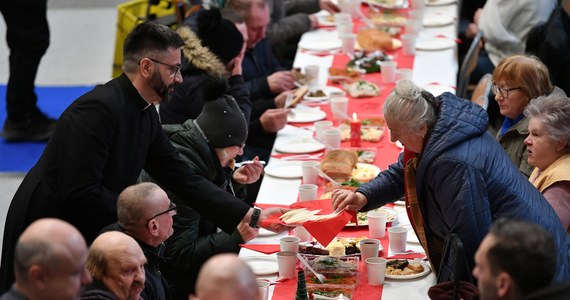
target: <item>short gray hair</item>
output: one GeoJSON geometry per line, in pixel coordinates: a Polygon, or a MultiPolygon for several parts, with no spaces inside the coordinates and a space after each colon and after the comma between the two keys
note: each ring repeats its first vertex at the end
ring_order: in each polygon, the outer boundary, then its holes
{"type": "Polygon", "coordinates": [[[39,264],[44,266],[51,270],[55,269],[59,262],[59,257],[51,244],[46,241],[38,240],[33,240],[29,241],[18,241],[15,248],[14,257],[14,264],[16,277],[27,282],[28,278],[27,273],[30,266],[35,264],[39,264]]]}
{"type": "Polygon", "coordinates": [[[138,226],[142,220],[142,222],[146,221],[146,218],[150,217],[151,206],[150,205],[151,201],[149,199],[153,192],[161,189],[157,184],[149,182],[145,182],[130,186],[121,192],[118,198],[117,205],[117,213],[118,223],[122,226],[127,229],[138,226]]]}
{"type": "Polygon", "coordinates": [[[567,153],[570,152],[570,98],[559,94],[553,93],[553,94],[538,97],[532,100],[528,106],[524,109],[524,115],[529,118],[536,118],[543,124],[547,135],[554,139],[556,141],[562,141],[566,139],[565,149],[567,153]]]}
{"type": "Polygon", "coordinates": [[[397,83],[391,94],[387,97],[383,107],[384,116],[399,121],[407,130],[412,131],[419,129],[424,123],[430,131],[437,119],[437,115],[435,109],[435,100],[432,94],[415,85],[412,81],[406,80],[402,80],[397,83]]]}

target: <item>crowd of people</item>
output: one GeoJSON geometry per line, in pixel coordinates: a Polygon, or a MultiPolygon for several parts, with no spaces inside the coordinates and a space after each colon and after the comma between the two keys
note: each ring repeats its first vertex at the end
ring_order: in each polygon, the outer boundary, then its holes
{"type": "MultiPolygon", "coordinates": [[[[289,110],[283,106],[295,87],[290,62],[300,35],[318,25],[314,13],[322,8],[335,13],[339,8],[329,0],[314,1],[228,0],[224,8],[203,9],[188,17],[177,31],[151,21],[138,25],[125,39],[123,74],[85,94],[69,106],[52,128],[52,120],[42,118],[44,132],[36,132],[31,140],[50,138],[41,158],[26,176],[12,201],[6,218],[0,275],[2,299],[108,299],[214,299],[258,299],[254,273],[236,256],[240,245],[258,237],[260,224],[269,216],[287,211],[280,208],[262,209],[253,206],[258,185],[264,175],[261,160],[268,160],[277,132],[285,126],[289,110]],[[252,161],[236,168],[236,160],[252,161]]],[[[333,208],[357,211],[371,210],[405,197],[409,217],[435,273],[449,273],[455,267],[442,256],[446,234],[455,232],[464,244],[467,267],[459,277],[469,282],[473,273],[482,299],[554,299],[568,296],[570,273],[570,102],[561,80],[552,78],[553,70],[538,57],[525,54],[525,44],[532,29],[548,21],[549,26],[539,30],[553,30],[553,18],[567,25],[569,0],[522,6],[514,2],[489,0],[474,16],[474,23],[466,27],[466,36],[483,29],[487,59],[485,72],[492,72],[492,93],[503,121],[496,135],[489,133],[489,114],[477,104],[448,93],[435,96],[408,80],[399,81],[386,99],[382,109],[392,142],[399,141],[405,147],[397,162],[355,191],[337,189],[332,194],[333,208]]],[[[25,140],[20,132],[9,138],[20,118],[44,116],[36,108],[13,115],[11,107],[2,135],[12,140],[25,140]]],[[[292,228],[273,223],[265,228],[277,232],[292,228]]],[[[35,51],[38,62],[45,50],[35,51]]],[[[35,104],[35,95],[31,94],[28,101],[35,104]]]]}

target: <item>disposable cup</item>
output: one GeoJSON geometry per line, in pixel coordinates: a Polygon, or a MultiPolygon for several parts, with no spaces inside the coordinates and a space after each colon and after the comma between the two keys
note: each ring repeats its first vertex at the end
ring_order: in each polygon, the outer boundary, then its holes
{"type": "Polygon", "coordinates": [[[327,153],[333,150],[335,150],[340,149],[341,141],[341,134],[340,130],[336,129],[329,129],[331,130],[326,130],[324,133],[324,142],[326,146],[325,152],[327,153]]]}
{"type": "Polygon", "coordinates": [[[423,27],[423,20],[413,19],[408,19],[406,23],[405,28],[406,33],[415,34],[419,34],[420,31],[423,27]]]}
{"type": "Polygon", "coordinates": [[[257,284],[259,291],[261,300],[268,300],[269,290],[270,284],[269,280],[265,279],[257,279],[257,284]]]}
{"type": "Polygon", "coordinates": [[[312,200],[316,200],[317,198],[317,194],[318,186],[314,184],[303,184],[298,187],[299,194],[299,200],[300,202],[312,200]]]}
{"type": "Polygon", "coordinates": [[[408,12],[409,19],[420,20],[422,23],[423,25],[424,10],[422,9],[414,9],[408,12]]]}
{"type": "Polygon", "coordinates": [[[340,8],[341,12],[349,14],[352,18],[357,18],[358,16],[358,11],[360,8],[360,1],[358,0],[338,0],[338,7],[340,8]]]}
{"type": "Polygon", "coordinates": [[[323,134],[325,130],[331,129],[333,126],[333,122],[331,121],[318,121],[314,123],[316,135],[316,139],[320,141],[322,141],[324,136],[323,134]]]}
{"type": "Polygon", "coordinates": [[[316,185],[317,185],[318,181],[318,169],[320,165],[320,162],[316,161],[306,161],[301,164],[302,170],[302,172],[303,184],[316,185]]]}
{"type": "Polygon", "coordinates": [[[378,257],[378,254],[380,245],[380,241],[376,239],[364,239],[360,241],[360,247],[362,260],[366,261],[366,259],[373,257],[378,257]]]}
{"type": "Polygon", "coordinates": [[[319,85],[319,69],[320,69],[318,65],[309,65],[304,68],[305,72],[305,76],[311,78],[308,84],[311,87],[315,87],[319,85]]]}
{"type": "Polygon", "coordinates": [[[397,69],[396,72],[396,82],[400,81],[401,80],[411,80],[412,78],[413,73],[412,69],[397,69]]]}
{"type": "Polygon", "coordinates": [[[279,277],[290,278],[295,278],[296,273],[295,271],[296,269],[297,253],[292,251],[281,251],[276,254],[277,258],[279,277]]]}
{"type": "Polygon", "coordinates": [[[417,9],[421,9],[425,8],[425,0],[412,0],[412,7],[415,11],[417,9]]]}
{"type": "Polygon", "coordinates": [[[383,285],[384,283],[386,266],[387,260],[384,258],[377,257],[373,257],[365,260],[367,268],[368,274],[368,285],[383,285]]]}
{"type": "Polygon", "coordinates": [[[390,251],[393,253],[402,253],[406,251],[406,246],[408,229],[403,227],[392,227],[388,229],[389,235],[389,243],[390,251]]]}
{"type": "Polygon", "coordinates": [[[400,36],[403,46],[402,45],[403,54],[406,55],[414,55],[416,52],[416,42],[417,36],[413,34],[404,34],[400,36]]]}
{"type": "Polygon", "coordinates": [[[335,16],[335,20],[336,24],[343,23],[348,23],[348,22],[352,23],[351,15],[348,13],[340,12],[342,13],[336,13],[335,16]]]}
{"type": "Polygon", "coordinates": [[[299,238],[300,240],[300,242],[308,242],[312,240],[312,237],[305,227],[301,226],[297,226],[293,231],[293,234],[294,236],[299,238]]]}
{"type": "Polygon", "coordinates": [[[396,74],[397,62],[393,61],[381,61],[380,64],[383,83],[394,83],[396,80],[396,74]]]}
{"type": "Polygon", "coordinates": [[[353,33],[353,30],[354,26],[352,22],[353,21],[344,22],[346,21],[342,21],[336,23],[338,35],[340,37],[342,36],[340,35],[353,33]]]}
{"type": "Polygon", "coordinates": [[[369,236],[372,238],[382,238],[385,236],[385,232],[387,215],[386,213],[378,211],[372,211],[367,213],[368,220],[369,236]]]}
{"type": "Polygon", "coordinates": [[[331,108],[332,116],[334,120],[341,120],[350,119],[348,115],[348,103],[349,99],[345,97],[335,97],[330,100],[330,104],[331,108]]]}
{"type": "Polygon", "coordinates": [[[355,48],[356,34],[352,33],[341,33],[343,34],[339,34],[342,44],[342,52],[349,56],[353,56],[355,51],[355,48]]]}

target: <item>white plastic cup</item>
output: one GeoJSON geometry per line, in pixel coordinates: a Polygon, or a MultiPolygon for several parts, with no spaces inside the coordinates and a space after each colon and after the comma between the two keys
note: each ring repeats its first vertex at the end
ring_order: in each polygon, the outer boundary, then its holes
{"type": "Polygon", "coordinates": [[[259,291],[261,300],[268,300],[270,283],[269,280],[265,279],[257,279],[257,284],[259,291]]]}
{"type": "Polygon", "coordinates": [[[314,184],[303,184],[298,187],[299,194],[299,201],[302,202],[312,200],[316,200],[317,198],[317,194],[318,186],[314,184]]]}
{"type": "Polygon", "coordinates": [[[299,238],[300,240],[300,242],[309,242],[312,240],[312,236],[311,235],[305,227],[301,226],[296,226],[293,231],[293,234],[294,236],[299,238]]]}
{"type": "Polygon", "coordinates": [[[324,133],[325,130],[332,129],[333,127],[333,122],[331,121],[318,121],[314,123],[316,135],[316,139],[319,141],[322,141],[324,137],[323,133],[324,133]]]}
{"type": "Polygon", "coordinates": [[[376,286],[384,284],[387,259],[378,257],[373,257],[365,260],[366,265],[368,273],[368,284],[376,286]]]}
{"type": "Polygon", "coordinates": [[[405,32],[411,34],[419,34],[419,33],[423,27],[423,20],[413,19],[408,19],[405,26],[405,32]]]}
{"type": "Polygon", "coordinates": [[[335,150],[340,149],[341,141],[341,134],[340,130],[336,129],[329,129],[331,130],[326,130],[324,133],[324,142],[326,146],[325,152],[327,153],[333,150],[335,150]]]}
{"type": "Polygon", "coordinates": [[[332,115],[333,119],[336,120],[340,121],[342,120],[349,119],[348,112],[348,105],[349,99],[345,97],[335,97],[330,100],[330,103],[332,115]]]}
{"type": "Polygon", "coordinates": [[[335,22],[336,24],[343,23],[348,23],[348,22],[352,23],[351,15],[348,13],[341,12],[335,14],[335,22]]]}
{"type": "Polygon", "coordinates": [[[396,74],[397,62],[393,61],[381,61],[380,64],[383,83],[394,83],[396,80],[396,74]]]}
{"type": "Polygon", "coordinates": [[[408,12],[409,19],[418,20],[420,20],[422,23],[423,25],[424,11],[423,9],[414,9],[408,12]]]}
{"type": "Polygon", "coordinates": [[[425,0],[412,0],[412,9],[416,10],[419,9],[424,9],[425,7],[425,0]]]}
{"type": "Polygon", "coordinates": [[[285,236],[287,237],[282,237],[280,240],[280,250],[283,251],[288,251],[297,253],[299,248],[299,246],[300,238],[293,236],[285,236]]]}
{"type": "Polygon", "coordinates": [[[362,260],[366,261],[366,259],[373,257],[378,257],[378,254],[380,245],[380,241],[376,239],[364,239],[360,241],[360,248],[362,260]]]}
{"type": "Polygon", "coordinates": [[[403,46],[402,45],[403,54],[406,55],[414,55],[416,52],[416,42],[417,36],[413,34],[409,34],[407,33],[400,36],[403,46]]]}
{"type": "Polygon", "coordinates": [[[355,52],[355,48],[356,34],[352,33],[339,33],[339,36],[341,40],[342,44],[342,52],[351,57],[353,56],[355,52]]]}
{"type": "Polygon", "coordinates": [[[408,232],[407,228],[401,227],[392,227],[388,229],[389,235],[389,241],[390,251],[393,253],[402,253],[406,251],[407,234],[408,232]]]}
{"type": "Polygon", "coordinates": [[[303,184],[313,185],[317,185],[318,181],[318,172],[317,168],[319,168],[320,164],[320,162],[316,161],[304,161],[306,162],[302,162],[301,166],[302,168],[302,172],[303,184]]]}
{"type": "Polygon", "coordinates": [[[372,238],[382,238],[386,235],[385,234],[387,215],[386,213],[379,211],[372,211],[367,213],[368,220],[369,236],[372,238]]]}
{"type": "Polygon", "coordinates": [[[353,30],[354,26],[352,22],[353,21],[344,22],[346,21],[340,21],[342,22],[337,22],[336,27],[337,25],[337,30],[339,38],[343,35],[345,34],[349,34],[353,33],[353,30]]]}
{"type": "Polygon", "coordinates": [[[295,278],[296,272],[295,273],[296,268],[297,254],[296,252],[288,251],[281,251],[276,254],[277,258],[279,277],[290,278],[295,278]]]}
{"type": "Polygon", "coordinates": [[[338,7],[340,8],[341,12],[349,14],[352,18],[357,18],[358,16],[358,11],[360,8],[360,1],[358,0],[338,0],[338,7]]]}
{"type": "Polygon", "coordinates": [[[396,82],[403,80],[411,80],[412,78],[413,73],[412,69],[397,69],[396,72],[396,82]]]}
{"type": "Polygon", "coordinates": [[[320,69],[318,65],[307,65],[309,66],[305,66],[304,71],[305,69],[305,75],[306,77],[310,77],[311,79],[308,83],[309,86],[311,87],[315,87],[319,85],[319,71],[320,69]]]}

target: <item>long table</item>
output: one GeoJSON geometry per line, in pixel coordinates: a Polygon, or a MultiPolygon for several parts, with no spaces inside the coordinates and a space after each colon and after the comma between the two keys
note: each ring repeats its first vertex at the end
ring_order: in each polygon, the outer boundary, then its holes
{"type": "MultiPolygon", "coordinates": [[[[435,90],[446,90],[453,91],[456,84],[457,64],[456,47],[438,51],[417,51],[415,57],[407,57],[403,55],[401,49],[390,53],[399,64],[398,68],[413,68],[412,81],[421,86],[442,87],[435,90]]],[[[301,183],[301,179],[282,179],[269,176],[264,176],[256,203],[289,205],[297,201],[298,195],[298,188],[301,183]]],[[[381,291],[381,299],[420,299],[427,298],[427,291],[436,281],[435,274],[431,274],[420,279],[399,281],[393,280],[387,280],[381,291]]],[[[382,83],[379,74],[366,75],[366,79],[382,87],[381,96],[365,99],[349,99],[349,116],[354,112],[363,115],[380,115],[382,105],[386,97],[395,85],[382,83]]],[[[320,85],[329,85],[327,70],[332,66],[344,66],[349,59],[343,54],[320,56],[316,56],[298,50],[294,66],[302,68],[308,65],[320,65],[319,81],[320,85]]],[[[389,164],[395,162],[401,150],[389,141],[389,135],[387,131],[379,143],[364,143],[362,147],[375,148],[377,152],[374,164],[383,170],[387,168],[389,164]]],[[[456,24],[438,27],[423,28],[417,39],[427,39],[439,36],[444,36],[454,40],[457,36],[456,24]]],[[[288,125],[278,133],[276,143],[280,140],[292,137],[313,137],[313,132],[307,129],[307,124],[296,124],[297,126],[288,125]]],[[[426,6],[424,15],[434,15],[441,14],[458,18],[458,5],[454,3],[449,5],[439,6],[426,6]]],[[[308,32],[303,35],[302,39],[320,40],[337,39],[337,31],[326,28],[308,32]]],[[[249,242],[256,244],[278,244],[280,238],[289,234],[286,232],[270,236],[259,237],[249,242]]],[[[399,226],[409,226],[409,220],[403,206],[394,206],[399,218],[399,226]]],[[[262,256],[266,254],[242,248],[239,255],[243,257],[250,256],[262,256]]],[[[371,294],[363,295],[358,293],[358,289],[365,289],[361,282],[353,299],[369,299],[371,294]]],[[[408,243],[407,249],[414,251],[423,251],[420,245],[408,243]]],[[[286,299],[277,293],[273,296],[273,286],[270,291],[270,299],[286,299]]],[[[327,119],[331,119],[330,108],[327,104],[320,108],[327,113],[327,119]]],[[[338,236],[348,236],[361,233],[343,231],[338,236]]],[[[278,163],[280,159],[272,157],[269,164],[278,163]]],[[[345,148],[350,146],[348,142],[343,142],[341,147],[345,148]]],[[[391,256],[390,252],[383,256],[391,256]]],[[[389,247],[385,247],[385,253],[389,247]]]]}

